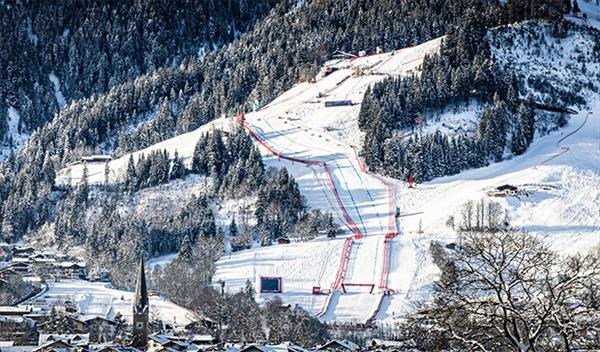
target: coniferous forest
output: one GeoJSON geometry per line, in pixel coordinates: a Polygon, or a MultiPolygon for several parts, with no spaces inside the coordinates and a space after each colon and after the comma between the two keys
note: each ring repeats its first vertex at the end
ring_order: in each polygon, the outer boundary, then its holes
{"type": "MultiPolygon", "coordinates": [[[[404,78],[393,78],[374,85],[366,93],[359,117],[359,126],[366,134],[364,145],[366,163],[374,170],[396,178],[405,179],[412,175],[417,181],[427,181],[438,177],[456,174],[463,170],[482,167],[501,160],[508,155],[517,156],[525,152],[532,141],[536,130],[556,129],[566,124],[565,106],[585,103],[583,99],[572,92],[554,92],[552,101],[541,101],[520,92],[525,83],[546,87],[547,83],[524,82],[519,80],[513,72],[501,70],[491,54],[487,34],[488,24],[474,12],[466,12],[459,26],[449,26],[439,54],[425,59],[420,76],[415,75],[404,78]],[[429,120],[446,112],[457,111],[466,108],[471,104],[483,104],[475,131],[471,134],[445,135],[439,131],[423,133],[423,128],[429,120]],[[545,119],[536,118],[536,114],[545,114],[548,109],[557,111],[549,127],[545,119]]],[[[550,31],[558,38],[565,35],[573,25],[566,23],[554,23],[550,31]]]]}
{"type": "MultiPolygon", "coordinates": [[[[265,19],[253,27],[232,44],[199,56],[198,47],[185,42],[160,45],[160,37],[165,41],[187,38],[209,40],[213,46],[235,37],[223,33],[236,33],[249,26],[249,13],[258,14],[269,9],[268,5],[243,2],[246,15],[240,15],[239,7],[225,13],[237,15],[236,21],[211,20],[208,33],[197,29],[184,36],[170,35],[156,27],[158,45],[152,46],[143,42],[148,36],[122,38],[123,44],[158,51],[152,55],[138,55],[122,62],[133,62],[130,69],[141,75],[110,78],[110,68],[100,68],[74,80],[81,83],[63,83],[67,100],[72,101],[59,111],[50,97],[54,94],[49,85],[32,85],[49,93],[34,95],[47,102],[35,102],[25,91],[21,97],[2,99],[23,114],[20,131],[33,132],[26,144],[4,162],[0,190],[3,238],[17,240],[27,232],[40,228],[53,212],[47,200],[54,186],[55,171],[87,154],[100,153],[124,153],[196,128],[217,117],[249,108],[249,102],[255,98],[267,102],[304,77],[315,73],[328,54],[338,49],[345,50],[355,47],[373,51],[377,45],[387,49],[409,46],[443,35],[469,18],[467,35],[481,35],[482,29],[480,22],[488,26],[521,19],[558,16],[561,10],[553,4],[542,1],[471,1],[442,3],[379,1],[375,2],[353,1],[347,4],[333,1],[311,2],[297,9],[296,2],[281,1],[274,6],[265,19]],[[224,23],[239,23],[238,31],[213,29],[225,27],[224,23]],[[98,80],[101,71],[106,78],[100,86],[86,83],[98,80]],[[34,128],[51,119],[48,125],[34,132],[34,128]],[[19,100],[29,102],[21,107],[19,100]]],[[[9,6],[10,10],[2,15],[15,17],[2,23],[15,23],[21,31],[2,31],[3,35],[21,36],[7,39],[3,43],[15,43],[28,36],[30,14],[37,14],[33,22],[46,23],[50,26],[60,22],[44,20],[68,10],[68,6],[38,7],[33,5],[9,6]]],[[[70,38],[75,34],[64,25],[60,30],[42,27],[49,38],[38,36],[36,45],[56,48],[56,55],[42,55],[44,59],[54,57],[69,69],[84,75],[86,70],[77,69],[77,56],[60,49],[61,38],[70,38]]],[[[104,26],[94,26],[92,21],[101,20],[100,13],[111,13],[108,5],[94,9],[93,1],[91,11],[73,12],[63,18],[89,30],[77,29],[83,33],[93,33],[104,26]]],[[[119,37],[118,30],[135,25],[156,12],[160,12],[160,6],[124,6],[130,11],[140,11],[132,16],[123,15],[123,23],[115,24],[115,36],[119,37]]],[[[3,55],[5,62],[14,62],[4,74],[25,69],[40,69],[49,65],[28,65],[33,59],[17,59],[20,55],[3,55]]],[[[97,54],[106,35],[97,32],[98,40],[85,41],[90,47],[75,52],[97,54]]],[[[41,82],[45,73],[31,73],[32,81],[41,82]]],[[[170,31],[184,30],[186,25],[180,23],[170,31]]],[[[377,167],[377,156],[369,157],[369,163],[377,167]]],[[[186,7],[187,3],[175,3],[174,9],[186,7]]],[[[110,66],[120,75],[128,71],[110,66]]],[[[380,154],[375,146],[368,154],[380,154]]],[[[19,90],[6,87],[2,90],[14,92],[19,90]]],[[[474,53],[476,48],[459,49],[474,53]]],[[[27,45],[35,45],[28,39],[23,41],[27,45]]],[[[66,76],[55,72],[64,82],[66,76]]],[[[114,57],[124,57],[115,50],[114,57]]],[[[101,67],[103,61],[93,60],[101,67]]],[[[76,39],[68,39],[75,46],[76,39]]]]}
{"type": "MultiPolygon", "coordinates": [[[[151,289],[204,316],[219,317],[218,327],[199,327],[197,333],[209,332],[234,341],[292,342],[314,345],[331,336],[324,325],[304,310],[290,307],[277,298],[259,307],[250,281],[240,292],[220,292],[215,285],[216,263],[224,254],[282,243],[308,241],[320,235],[330,243],[342,233],[334,214],[310,208],[299,187],[306,181],[295,165],[281,168],[277,153],[263,154],[234,116],[252,110],[255,101],[264,106],[299,83],[311,82],[335,52],[373,53],[411,47],[443,36],[438,53],[427,55],[416,71],[407,76],[389,75],[366,88],[357,118],[363,158],[370,172],[401,180],[428,181],[523,155],[538,137],[566,125],[573,108],[587,104],[578,91],[548,84],[541,75],[525,79],[493,53],[499,42],[512,44],[509,27],[516,23],[535,23],[518,30],[533,47],[546,39],[532,28],[537,24],[558,41],[573,32],[584,33],[596,44],[581,50],[581,60],[592,57],[600,63],[600,36],[597,30],[585,29],[563,19],[575,6],[568,0],[225,0],[0,1],[0,243],[29,243],[59,251],[79,250],[91,269],[106,269],[115,288],[132,288],[136,282],[132,269],[139,260],[172,254],[177,259],[148,273],[151,289]],[[450,133],[428,128],[448,114],[459,114],[477,107],[472,130],[450,133]],[[84,158],[94,156],[128,160],[117,176],[106,162],[103,183],[92,182],[84,158]],[[154,146],[178,136],[197,131],[192,155],[154,146]],[[82,177],[70,180],[71,166],[82,166],[82,177]],[[544,94],[531,94],[531,87],[544,94]]],[[[550,255],[544,263],[534,262],[533,269],[546,273],[556,269],[577,276],[577,280],[549,277],[531,279],[544,290],[566,290],[580,302],[596,302],[594,280],[597,258],[592,255],[559,260],[544,244],[509,226],[509,217],[499,204],[482,202],[475,211],[478,226],[471,226],[474,204],[461,208],[464,222],[456,227],[464,246],[445,247],[432,240],[429,251],[442,276],[434,288],[435,302],[397,326],[406,341],[422,349],[475,349],[482,347],[439,331],[447,323],[466,336],[492,336],[486,343],[490,350],[504,350],[503,333],[481,324],[465,322],[458,313],[471,314],[457,302],[466,299],[460,287],[466,281],[483,291],[494,292],[494,284],[474,285],[471,268],[478,249],[494,250],[507,239],[505,252],[525,261],[550,255]]],[[[0,299],[11,304],[34,293],[30,285],[16,279],[0,289],[0,299]]],[[[560,330],[565,341],[576,334],[542,316],[546,336],[540,337],[540,346],[570,346],[553,341],[551,332],[560,330]]],[[[556,320],[573,312],[570,300],[541,300],[556,320]]],[[[493,302],[475,313],[497,317],[506,304],[493,302]]],[[[64,317],[53,310],[48,329],[61,332],[64,317]]],[[[586,330],[594,328],[596,308],[583,312],[586,330]]],[[[526,343],[517,339],[509,342],[515,351],[526,343]]],[[[536,316],[538,306],[528,306],[530,316],[536,316]]],[[[404,230],[397,227],[383,243],[404,230]]],[[[363,184],[376,210],[379,205],[363,184]]],[[[401,209],[389,223],[399,222],[401,209]]],[[[584,88],[597,92],[596,84],[584,88]]],[[[513,322],[517,331],[524,323],[513,322]]],[[[454,230],[454,217],[447,222],[454,230]]]]}

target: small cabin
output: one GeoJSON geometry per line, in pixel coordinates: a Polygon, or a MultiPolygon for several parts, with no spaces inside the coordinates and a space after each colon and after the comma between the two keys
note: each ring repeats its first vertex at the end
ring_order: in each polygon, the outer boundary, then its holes
{"type": "Polygon", "coordinates": [[[287,237],[280,237],[275,240],[279,245],[290,244],[291,242],[291,240],[287,237]]]}
{"type": "Polygon", "coordinates": [[[35,250],[34,249],[33,247],[14,247],[12,251],[13,257],[28,257],[33,254],[35,250]]]}
{"type": "Polygon", "coordinates": [[[328,342],[319,348],[318,349],[318,350],[325,351],[358,351],[362,349],[361,346],[358,345],[350,341],[334,340],[328,342]]]}
{"type": "Polygon", "coordinates": [[[506,185],[499,186],[495,189],[498,191],[505,192],[514,192],[518,191],[518,188],[515,186],[510,185],[508,184],[504,184],[506,185]]]}

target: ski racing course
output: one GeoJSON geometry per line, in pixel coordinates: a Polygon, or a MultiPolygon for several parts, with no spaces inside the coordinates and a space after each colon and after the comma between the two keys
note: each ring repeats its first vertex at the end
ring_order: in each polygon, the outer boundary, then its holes
{"type": "MultiPolygon", "coordinates": [[[[329,264],[338,270],[334,273],[329,267],[328,282],[321,277],[313,278],[312,285],[326,285],[330,292],[324,299],[322,295],[311,296],[311,281],[302,286],[296,286],[294,275],[282,276],[284,281],[291,279],[292,293],[284,291],[281,296],[286,302],[298,304],[324,321],[351,322],[372,324],[379,314],[382,307],[388,306],[385,299],[395,292],[395,288],[388,285],[389,268],[392,264],[393,245],[398,242],[400,228],[396,216],[397,200],[395,186],[384,178],[369,173],[355,146],[341,140],[317,124],[305,123],[306,117],[317,121],[322,117],[329,119],[338,115],[357,114],[364,92],[369,85],[388,76],[387,72],[402,74],[415,70],[425,54],[437,49],[439,39],[414,48],[333,63],[337,70],[313,84],[301,83],[258,111],[238,116],[238,123],[242,123],[248,132],[260,147],[267,165],[278,167],[285,166],[296,179],[310,207],[331,212],[351,235],[342,241],[338,240],[337,265],[329,264]],[[353,105],[333,108],[324,107],[318,96],[331,100],[352,100],[353,105]],[[357,67],[371,73],[366,75],[353,75],[357,67]],[[303,298],[296,293],[298,289],[306,293],[303,298]]],[[[228,260],[222,260],[218,265],[216,277],[231,283],[232,273],[228,260]]],[[[279,270],[267,270],[255,275],[272,275],[279,270]]],[[[267,299],[269,294],[261,294],[261,298],[267,299]]],[[[402,289],[403,284],[397,283],[396,288],[402,289]]]]}

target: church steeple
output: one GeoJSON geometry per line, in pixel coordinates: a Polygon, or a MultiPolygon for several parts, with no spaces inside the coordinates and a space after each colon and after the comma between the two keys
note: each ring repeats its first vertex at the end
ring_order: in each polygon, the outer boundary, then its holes
{"type": "Polygon", "coordinates": [[[147,345],[148,335],[149,302],[145,274],[144,261],[141,257],[137,276],[136,289],[132,304],[133,304],[133,321],[132,342],[132,346],[141,349],[145,349],[147,345]]]}

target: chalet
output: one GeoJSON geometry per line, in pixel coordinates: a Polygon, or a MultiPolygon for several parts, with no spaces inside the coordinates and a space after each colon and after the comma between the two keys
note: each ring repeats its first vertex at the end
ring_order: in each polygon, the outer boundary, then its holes
{"type": "Polygon", "coordinates": [[[13,257],[28,257],[33,254],[35,250],[34,249],[33,247],[14,247],[12,251],[13,257]]]}
{"type": "Polygon", "coordinates": [[[15,262],[9,266],[10,269],[18,274],[22,275],[30,273],[32,270],[32,265],[26,262],[15,262]]]}
{"type": "Polygon", "coordinates": [[[278,237],[276,240],[277,244],[281,245],[286,244],[290,244],[291,242],[289,238],[285,237],[278,237]]]}
{"type": "Polygon", "coordinates": [[[499,197],[514,196],[518,194],[518,189],[516,186],[508,185],[510,184],[506,184],[497,187],[494,189],[487,192],[487,195],[493,197],[499,197]]]}
{"type": "Polygon", "coordinates": [[[382,340],[378,339],[373,339],[370,343],[366,349],[366,351],[386,351],[390,352],[403,351],[410,349],[410,346],[407,346],[405,342],[397,341],[382,340]]]}
{"type": "Polygon", "coordinates": [[[288,343],[281,343],[283,344],[276,345],[254,344],[249,345],[240,349],[240,352],[306,352],[309,351],[299,346],[288,343]]]}
{"type": "Polygon", "coordinates": [[[148,352],[163,351],[171,352],[178,351],[187,351],[190,344],[183,340],[177,337],[164,334],[156,334],[149,336],[148,347],[148,352]]]}
{"type": "Polygon", "coordinates": [[[55,341],[50,341],[32,350],[32,352],[76,352],[76,348],[72,345],[67,342],[60,340],[53,340],[55,341]]]}
{"type": "Polygon", "coordinates": [[[65,317],[70,323],[72,327],[72,331],[75,333],[80,334],[85,334],[89,332],[89,330],[86,324],[86,322],[76,316],[72,315],[65,315],[65,317]]]}
{"type": "Polygon", "coordinates": [[[505,192],[514,192],[518,191],[518,188],[515,186],[510,185],[506,184],[501,186],[496,187],[497,192],[498,191],[505,192]]]}
{"type": "Polygon", "coordinates": [[[98,316],[90,318],[84,320],[85,325],[89,334],[89,338],[90,342],[97,343],[104,343],[113,341],[117,335],[117,322],[98,316]]]}
{"type": "Polygon", "coordinates": [[[252,344],[240,349],[240,352],[280,352],[279,350],[274,348],[270,346],[258,344],[252,344]]]}
{"type": "Polygon", "coordinates": [[[66,279],[81,279],[85,278],[85,271],[86,267],[85,263],[69,262],[60,262],[55,265],[54,273],[57,278],[66,279]]]}
{"type": "Polygon", "coordinates": [[[74,347],[83,347],[89,345],[89,334],[40,334],[38,342],[38,346],[42,346],[50,342],[58,341],[62,341],[74,347]]]}
{"type": "Polygon", "coordinates": [[[106,345],[99,348],[95,349],[96,352],[142,352],[142,351],[134,347],[126,346],[114,345],[110,344],[112,345],[106,345]]]}
{"type": "Polygon", "coordinates": [[[89,346],[89,335],[85,334],[40,334],[39,338],[38,347],[32,351],[35,352],[72,352],[84,350],[87,350],[89,346]]]}
{"type": "Polygon", "coordinates": [[[201,347],[217,345],[216,344],[220,341],[211,335],[204,334],[206,335],[195,335],[191,338],[189,339],[190,343],[194,344],[201,347]]]}
{"type": "Polygon", "coordinates": [[[336,340],[332,340],[318,348],[318,350],[325,351],[359,351],[363,349],[358,345],[354,343],[349,341],[336,340]]]}

